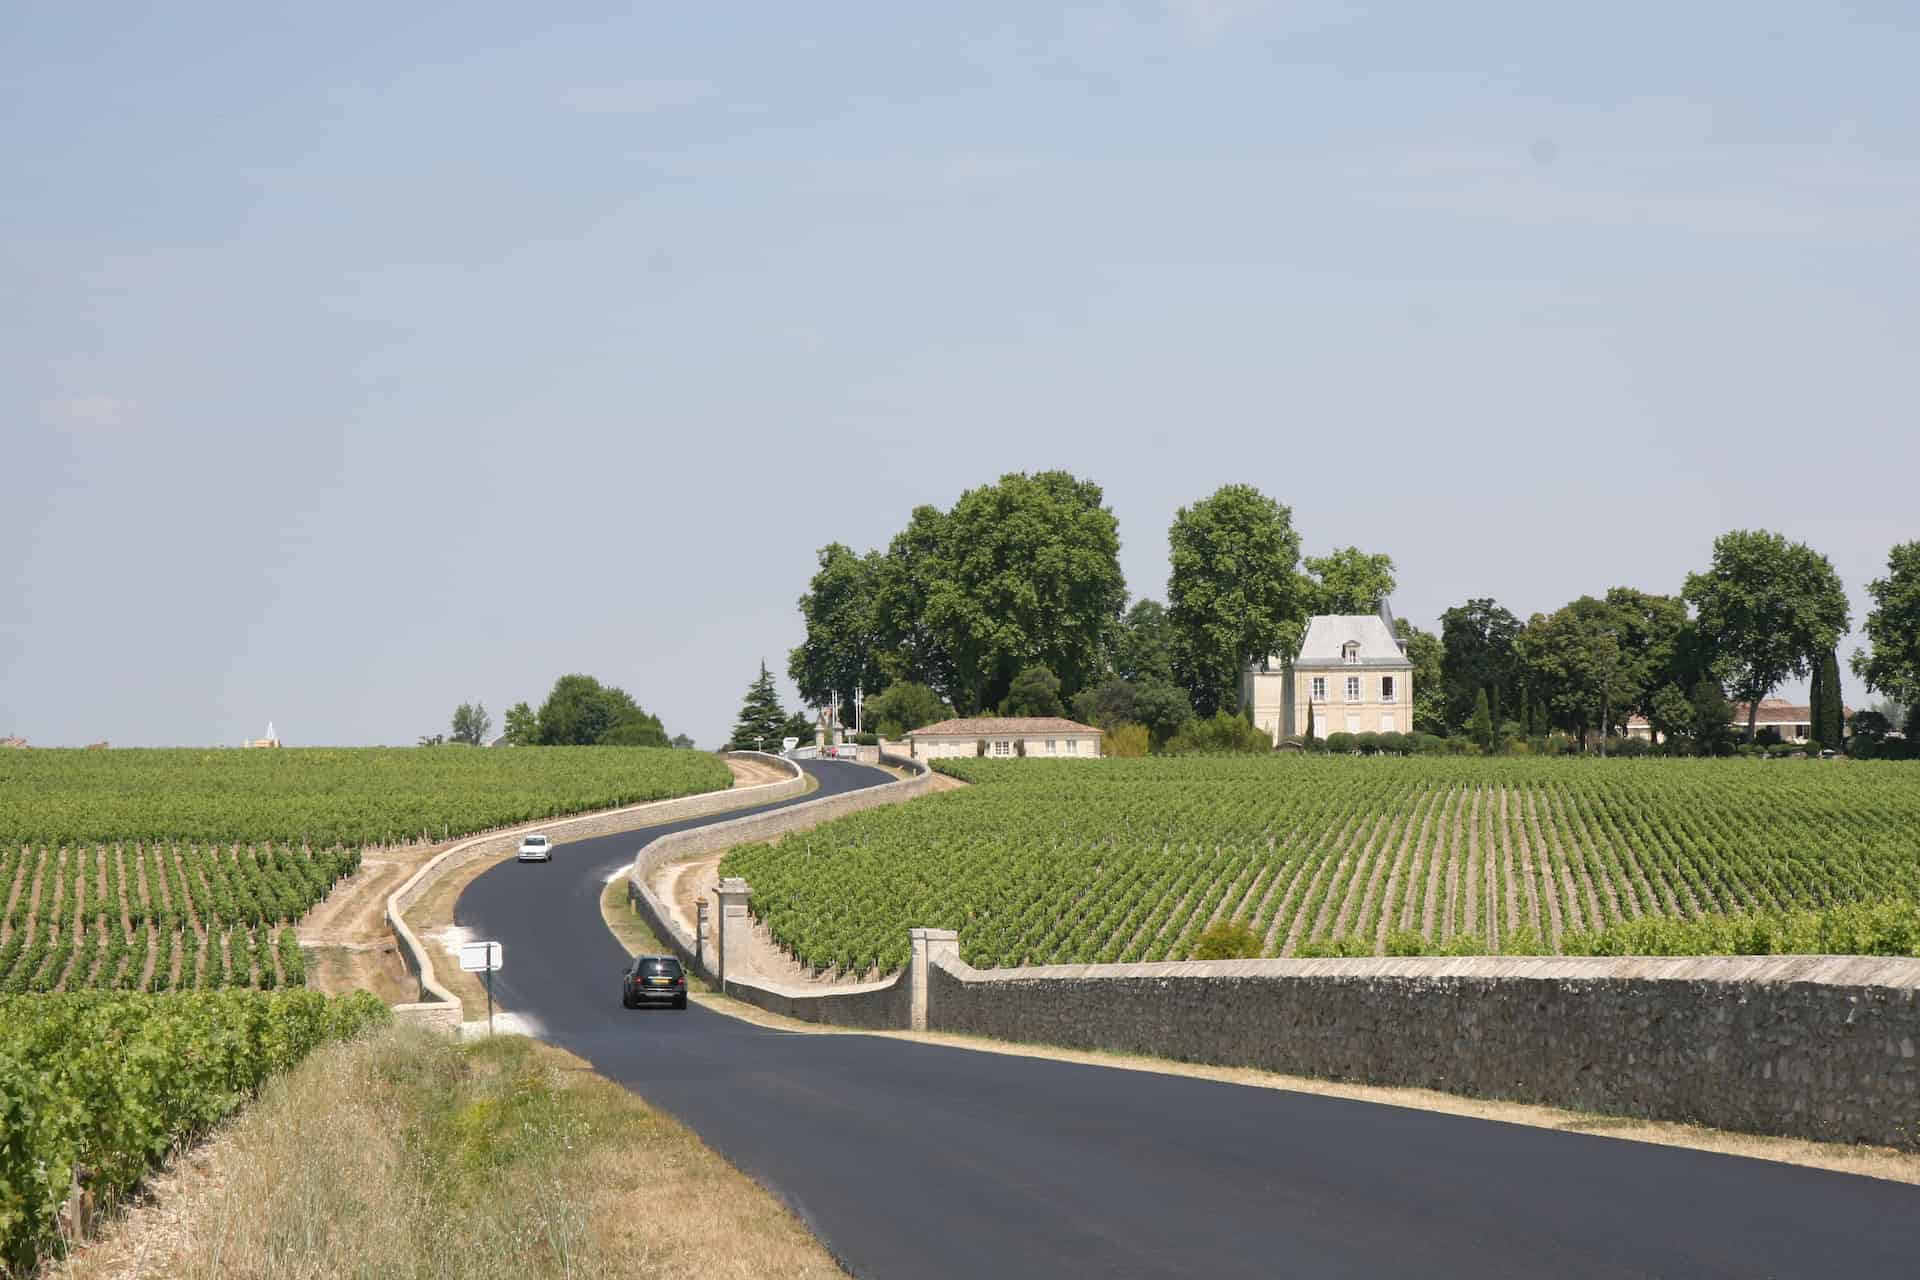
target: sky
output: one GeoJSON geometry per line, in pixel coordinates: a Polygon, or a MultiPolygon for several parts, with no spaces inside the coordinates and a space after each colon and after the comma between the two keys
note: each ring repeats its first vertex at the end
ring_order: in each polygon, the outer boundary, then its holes
{"type": "Polygon", "coordinates": [[[1173,514],[1227,482],[1248,482],[1290,506],[1308,555],[1353,543],[1396,560],[1395,610],[1423,627],[1466,598],[1490,595],[1522,617],[1619,584],[1673,593],[1728,528],[1769,527],[1829,555],[1851,592],[1857,629],[1892,545],[1918,536],[1920,338],[1920,9],[1910,4],[1362,4],[1217,0],[1127,4],[100,4],[14,0],[0,14],[0,729],[40,744],[232,744],[274,725],[288,745],[410,743],[477,698],[495,715],[575,670],[618,684],[700,746],[719,746],[762,659],[782,677],[818,546],[883,547],[913,510],[1012,472],[1062,468],[1104,486],[1132,593],[1163,599],[1173,514]]]}

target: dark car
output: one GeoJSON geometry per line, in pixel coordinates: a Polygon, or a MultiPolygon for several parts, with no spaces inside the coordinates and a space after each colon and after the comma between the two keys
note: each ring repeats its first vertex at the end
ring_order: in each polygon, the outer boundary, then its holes
{"type": "Polygon", "coordinates": [[[673,956],[644,955],[635,957],[622,972],[622,1003],[625,1008],[632,1009],[649,1002],[670,1002],[675,1009],[686,1009],[688,988],[686,975],[679,959],[673,956]]]}

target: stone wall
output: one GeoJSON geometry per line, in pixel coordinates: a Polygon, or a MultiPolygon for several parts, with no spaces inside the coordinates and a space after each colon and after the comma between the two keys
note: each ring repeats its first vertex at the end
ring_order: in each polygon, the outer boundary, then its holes
{"type": "Polygon", "coordinates": [[[934,947],[925,996],[928,1029],[1083,1049],[1116,1051],[1381,1085],[1398,1085],[1759,1133],[1920,1149],[1920,961],[1856,957],[1498,958],[1200,962],[973,970],[951,944],[934,947]]]}
{"type": "MultiPolygon", "coordinates": [[[[870,808],[900,803],[928,794],[931,788],[931,770],[919,762],[883,751],[880,762],[909,771],[912,777],[660,837],[641,849],[628,873],[628,901],[654,932],[676,952],[689,967],[709,982],[719,982],[711,956],[680,926],[653,891],[650,882],[655,871],[667,865],[746,844],[770,840],[870,808]]],[[[787,1015],[812,1021],[832,1021],[836,1015],[795,1012],[809,996],[803,991],[784,988],[755,977],[749,983],[736,974],[725,985],[726,993],[787,1015]]],[[[861,1018],[868,1018],[871,1002],[818,1006],[826,1010],[859,1009],[861,1018]]],[[[862,991],[855,988],[821,988],[843,995],[862,991]]],[[[843,1025],[880,1026],[893,1024],[862,1021],[843,1025]]],[[[891,986],[890,981],[870,986],[891,986]]]]}
{"type": "Polygon", "coordinates": [[[728,752],[732,755],[778,764],[793,773],[791,779],[634,805],[570,818],[551,819],[493,831],[461,841],[430,860],[388,898],[385,915],[406,966],[419,982],[419,1003],[395,1006],[396,1015],[406,1020],[423,1021],[438,1026],[450,1021],[456,1025],[463,1016],[460,999],[438,981],[431,949],[421,942],[405,919],[405,911],[442,876],[476,860],[505,857],[515,851],[523,834],[540,830],[565,840],[592,838],[722,812],[732,808],[773,802],[805,792],[806,777],[798,767],[778,756],[752,752],[728,752]]]}

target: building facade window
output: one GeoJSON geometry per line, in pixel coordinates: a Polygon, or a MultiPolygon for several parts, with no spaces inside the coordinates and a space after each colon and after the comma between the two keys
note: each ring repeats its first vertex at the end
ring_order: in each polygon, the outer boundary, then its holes
{"type": "Polygon", "coordinates": [[[1388,712],[1382,712],[1379,718],[1379,732],[1388,733],[1396,731],[1396,717],[1394,713],[1388,712]]]}
{"type": "Polygon", "coordinates": [[[1311,681],[1311,700],[1316,703],[1325,703],[1327,694],[1326,685],[1326,678],[1322,676],[1314,676],[1311,681]]]}
{"type": "Polygon", "coordinates": [[[1049,739],[1047,741],[1046,750],[1048,754],[1055,754],[1057,750],[1057,740],[1049,739]]]}
{"type": "Polygon", "coordinates": [[[1078,754],[1077,748],[1079,740],[1070,738],[1067,742],[1067,754],[1078,754]]]}
{"type": "Polygon", "coordinates": [[[1346,731],[1350,734],[1356,734],[1360,732],[1361,717],[1357,714],[1348,714],[1346,717],[1346,731]]]}
{"type": "Polygon", "coordinates": [[[1007,756],[1011,755],[1011,742],[1007,740],[996,740],[993,745],[993,754],[996,756],[1007,756]]]}
{"type": "Polygon", "coordinates": [[[1342,644],[1342,657],[1344,662],[1350,664],[1357,664],[1359,660],[1359,644],[1355,641],[1349,641],[1342,644]]]}
{"type": "Polygon", "coordinates": [[[1349,676],[1346,680],[1346,702],[1361,702],[1361,678],[1357,676],[1349,676]]]}
{"type": "Polygon", "coordinates": [[[1382,679],[1382,691],[1381,700],[1385,703],[1392,703],[1396,701],[1396,691],[1395,678],[1391,675],[1384,675],[1382,679]]]}

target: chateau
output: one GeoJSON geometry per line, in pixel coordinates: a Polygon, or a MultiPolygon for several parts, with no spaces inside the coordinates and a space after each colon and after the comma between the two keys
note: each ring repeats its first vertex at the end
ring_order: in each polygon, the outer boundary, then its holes
{"type": "Polygon", "coordinates": [[[1412,730],[1412,665],[1405,652],[1388,605],[1383,601],[1376,615],[1318,615],[1311,619],[1298,653],[1290,659],[1276,654],[1243,671],[1240,688],[1241,706],[1251,711],[1253,723],[1278,740],[1307,734],[1310,706],[1313,735],[1323,738],[1333,733],[1406,732],[1412,730]]]}

